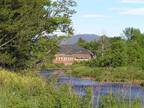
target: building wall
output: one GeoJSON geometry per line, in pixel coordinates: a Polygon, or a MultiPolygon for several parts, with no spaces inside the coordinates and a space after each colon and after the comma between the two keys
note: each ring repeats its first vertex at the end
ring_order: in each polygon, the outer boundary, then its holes
{"type": "Polygon", "coordinates": [[[87,61],[91,59],[91,55],[89,54],[75,54],[69,55],[61,54],[57,54],[56,53],[55,58],[53,61],[54,64],[61,64],[70,65],[74,63],[75,62],[83,61],[87,61]]]}

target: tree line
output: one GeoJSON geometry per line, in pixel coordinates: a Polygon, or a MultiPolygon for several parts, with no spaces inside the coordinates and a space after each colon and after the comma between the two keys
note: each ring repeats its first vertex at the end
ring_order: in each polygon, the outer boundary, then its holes
{"type": "Polygon", "coordinates": [[[131,27],[124,29],[123,32],[123,36],[115,37],[108,37],[104,35],[102,36],[97,40],[91,41],[92,42],[87,42],[82,39],[79,39],[78,44],[83,47],[88,49],[95,54],[95,57],[90,61],[86,63],[88,65],[94,67],[115,67],[130,66],[134,66],[139,67],[143,69],[144,69],[144,35],[139,29],[131,27]]]}

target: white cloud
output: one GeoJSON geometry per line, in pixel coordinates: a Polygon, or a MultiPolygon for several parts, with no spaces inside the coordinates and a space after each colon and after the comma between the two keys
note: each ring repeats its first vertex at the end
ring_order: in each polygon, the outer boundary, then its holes
{"type": "Polygon", "coordinates": [[[94,18],[92,19],[99,18],[105,18],[109,17],[101,14],[86,14],[81,16],[84,18],[94,18]]]}
{"type": "Polygon", "coordinates": [[[121,0],[122,3],[144,3],[144,0],[121,0]]]}
{"type": "Polygon", "coordinates": [[[121,14],[128,15],[144,15],[144,8],[112,8],[112,10],[117,12],[121,14]]]}

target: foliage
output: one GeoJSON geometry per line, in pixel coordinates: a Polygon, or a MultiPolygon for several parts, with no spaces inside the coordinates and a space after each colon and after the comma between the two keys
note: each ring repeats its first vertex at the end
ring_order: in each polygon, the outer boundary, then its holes
{"type": "Polygon", "coordinates": [[[123,39],[121,35],[121,37],[110,37],[102,36],[96,41],[87,42],[81,39],[79,39],[78,44],[83,47],[88,49],[95,54],[94,58],[90,61],[86,63],[84,63],[91,67],[115,67],[132,66],[141,67],[143,70],[144,64],[143,66],[144,60],[144,35],[139,29],[131,28],[127,28],[124,30],[124,34],[126,38],[123,39]]]}
{"type": "MultiPolygon", "coordinates": [[[[49,0],[1,0],[0,3],[0,66],[10,67],[15,68],[24,68],[28,66],[31,62],[32,56],[36,56],[36,52],[34,51],[37,49],[40,51],[45,49],[45,52],[52,49],[48,47],[47,41],[41,40],[40,41],[37,39],[43,38],[44,34],[45,33],[50,34],[57,30],[59,30],[63,32],[70,33],[72,32],[71,23],[71,18],[72,14],[76,12],[74,11],[72,7],[76,5],[74,1],[70,0],[59,0],[55,1],[49,0]],[[34,53],[35,53],[34,55],[30,55],[34,53]]],[[[43,50],[42,53],[38,52],[38,53],[37,57],[43,54],[43,50]]],[[[57,46],[55,44],[57,43],[53,43],[53,47],[57,46]]]]}
{"type": "Polygon", "coordinates": [[[130,101],[124,101],[124,99],[122,99],[120,100],[113,96],[108,96],[110,95],[102,97],[102,101],[103,101],[99,106],[99,108],[142,108],[142,104],[138,101],[132,102],[133,101],[128,102],[130,101]]]}
{"type": "Polygon", "coordinates": [[[131,28],[126,28],[124,32],[126,37],[127,37],[127,48],[128,60],[128,64],[131,64],[137,66],[141,66],[143,70],[143,66],[144,50],[144,34],[142,33],[141,32],[139,29],[131,28]]]}
{"type": "MultiPolygon", "coordinates": [[[[56,85],[54,81],[48,80],[48,82],[45,80],[40,78],[33,74],[28,74],[28,73],[24,75],[20,74],[13,73],[9,71],[3,70],[5,69],[0,69],[0,87],[1,85],[0,92],[0,107],[3,108],[92,108],[91,95],[90,91],[92,90],[88,88],[88,95],[82,96],[82,97],[77,95],[73,90],[70,85],[56,86],[54,85],[56,85]]],[[[141,104],[138,102],[134,102],[128,103],[122,99],[121,102],[117,102],[115,98],[111,96],[104,96],[106,97],[102,97],[102,102],[99,106],[98,108],[129,108],[129,106],[133,106],[135,108],[141,108],[141,104]]]]}
{"type": "Polygon", "coordinates": [[[81,38],[78,40],[78,45],[79,45],[89,50],[95,54],[96,54],[98,47],[98,42],[97,44],[96,40],[90,41],[92,42],[87,42],[81,38]]]}
{"type": "Polygon", "coordinates": [[[10,72],[2,69],[0,69],[0,108],[91,108],[87,102],[83,102],[86,100],[89,101],[87,97],[83,97],[83,99],[74,92],[70,86],[66,85],[57,87],[55,86],[56,84],[52,81],[47,82],[46,80],[43,80],[38,77],[34,75],[24,75],[13,73],[10,72]]]}

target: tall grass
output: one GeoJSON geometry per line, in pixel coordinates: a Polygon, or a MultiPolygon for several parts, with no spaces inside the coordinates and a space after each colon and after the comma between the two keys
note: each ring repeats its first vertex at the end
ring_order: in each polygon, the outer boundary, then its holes
{"type": "Polygon", "coordinates": [[[90,104],[86,104],[88,103],[86,101],[85,104],[82,104],[82,97],[80,97],[71,89],[67,89],[72,87],[65,85],[66,86],[57,87],[53,85],[55,85],[54,82],[48,82],[39,78],[40,77],[24,75],[19,75],[15,73],[12,73],[8,71],[1,69],[0,70],[0,108],[91,108],[90,104]]]}
{"type": "MultiPolygon", "coordinates": [[[[75,64],[71,66],[70,65],[71,70],[67,70],[66,72],[67,74],[79,77],[86,78],[98,81],[102,83],[105,82],[116,82],[121,83],[125,82],[131,86],[133,84],[139,84],[143,85],[144,83],[144,71],[142,69],[134,67],[120,67],[114,68],[110,67],[104,68],[105,67],[99,68],[101,67],[95,67],[91,68],[91,67],[80,64],[75,64]]],[[[117,100],[113,95],[109,96],[105,96],[103,97],[99,92],[96,97],[100,103],[97,107],[98,108],[143,108],[141,101],[137,100],[128,100],[128,101],[123,98],[121,98],[118,96],[116,96],[120,98],[120,101],[117,101],[117,100]]],[[[100,87],[99,90],[101,89],[100,87]]],[[[128,91],[130,92],[129,89],[128,91]]],[[[126,89],[125,87],[124,89],[126,89]]]]}
{"type": "Polygon", "coordinates": [[[130,101],[130,102],[123,99],[119,100],[117,98],[110,96],[103,96],[102,98],[102,102],[100,103],[99,108],[143,108],[142,103],[141,105],[140,101],[130,101]]]}
{"type": "MultiPolygon", "coordinates": [[[[40,78],[34,75],[28,74],[24,75],[18,74],[4,70],[5,69],[0,69],[0,108],[92,108],[93,102],[93,98],[90,92],[88,92],[88,95],[84,96],[80,96],[75,93],[75,91],[73,91],[72,87],[68,85],[64,85],[59,87],[58,86],[54,86],[56,85],[54,81],[48,81],[40,78]]],[[[131,102],[130,104],[126,102],[123,99],[120,103],[116,101],[116,99],[111,96],[104,96],[106,97],[102,97],[102,101],[100,103],[97,107],[98,108],[142,108],[139,102],[131,102]]],[[[88,90],[89,91],[92,89],[88,90]]]]}
{"type": "Polygon", "coordinates": [[[107,68],[101,67],[103,68],[98,67],[90,68],[92,67],[82,65],[80,64],[75,64],[75,65],[70,66],[71,70],[67,70],[67,73],[75,76],[82,77],[88,77],[96,80],[97,81],[101,81],[118,82],[125,82],[140,83],[138,84],[144,83],[144,70],[134,67],[124,67],[110,68],[112,67],[107,68]]]}

